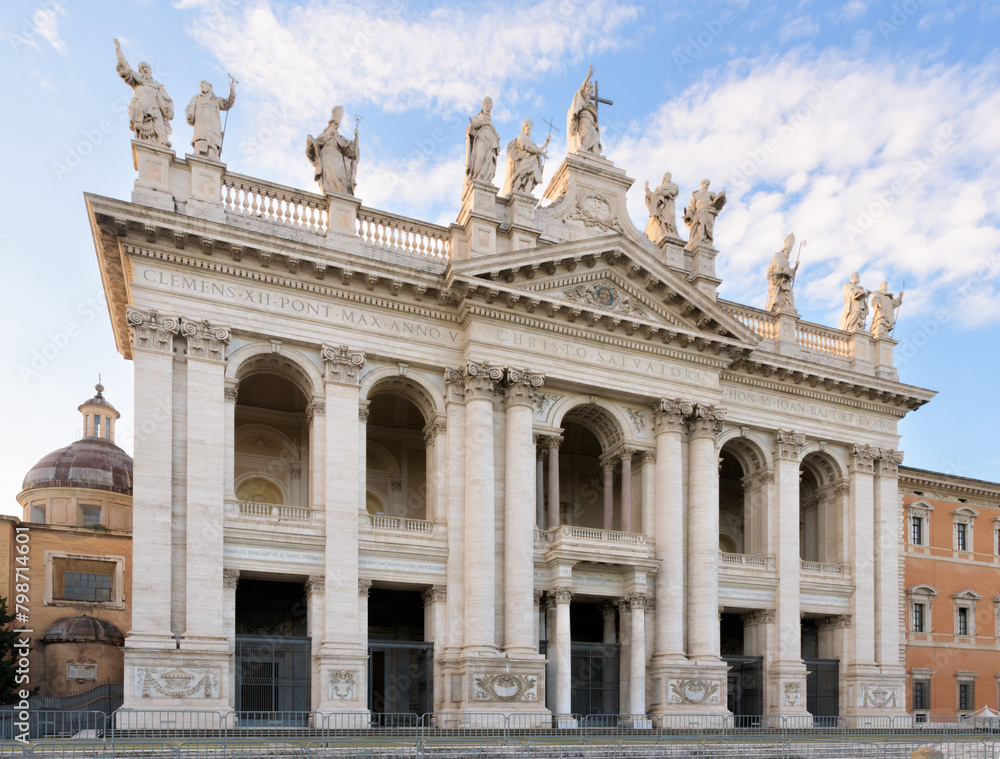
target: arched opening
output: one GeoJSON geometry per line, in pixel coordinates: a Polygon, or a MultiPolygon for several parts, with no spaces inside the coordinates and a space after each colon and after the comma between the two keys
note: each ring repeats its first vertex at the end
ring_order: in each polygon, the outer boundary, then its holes
{"type": "Polygon", "coordinates": [[[719,483],[719,546],[722,553],[762,556],[771,553],[769,533],[767,526],[767,487],[769,480],[766,471],[766,461],[758,448],[747,440],[741,438],[728,441],[723,445],[720,454],[719,483]]]}
{"type": "Polygon", "coordinates": [[[261,504],[300,507],[308,507],[308,473],[309,428],[306,413],[308,399],[298,384],[282,374],[261,371],[242,378],[239,383],[234,418],[234,481],[235,497],[244,512],[257,513],[261,504]]]}
{"type": "Polygon", "coordinates": [[[370,398],[367,415],[365,460],[366,478],[366,509],[371,515],[420,520],[427,519],[428,460],[424,432],[427,420],[419,407],[409,398],[394,392],[376,392],[370,398]]]}
{"type": "Polygon", "coordinates": [[[742,482],[745,473],[736,458],[730,453],[723,450],[721,457],[719,491],[719,550],[724,553],[739,554],[744,553],[744,533],[745,515],[744,490],[742,482]]]}
{"type": "Polygon", "coordinates": [[[800,473],[800,556],[803,561],[827,564],[839,564],[844,562],[844,547],[842,517],[844,510],[842,487],[844,483],[842,474],[835,461],[825,454],[814,452],[803,457],[800,473]]]}

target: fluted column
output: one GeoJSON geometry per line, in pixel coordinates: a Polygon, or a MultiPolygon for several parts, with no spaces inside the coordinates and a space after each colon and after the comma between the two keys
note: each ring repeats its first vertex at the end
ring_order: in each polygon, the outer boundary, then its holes
{"type": "Polygon", "coordinates": [[[483,653],[495,652],[496,642],[494,622],[496,598],[495,583],[496,564],[495,549],[495,531],[494,402],[493,398],[497,382],[503,377],[503,370],[498,367],[470,362],[464,369],[466,414],[465,431],[465,649],[483,653]]]}
{"type": "Polygon", "coordinates": [[[632,480],[632,461],[635,451],[629,448],[623,448],[620,453],[622,474],[621,478],[621,508],[620,527],[622,532],[633,532],[632,480]]]}
{"type": "Polygon", "coordinates": [[[875,629],[875,659],[884,672],[888,669],[897,669],[901,666],[899,647],[900,592],[899,581],[899,532],[901,523],[900,502],[898,487],[898,467],[904,458],[902,452],[881,448],[875,467],[874,489],[875,561],[875,588],[876,606],[875,629]]]}
{"type": "Polygon", "coordinates": [[[601,465],[603,469],[603,530],[610,531],[614,529],[614,491],[613,487],[614,479],[614,471],[616,464],[613,456],[609,455],[601,456],[601,465]]]}
{"type": "Polygon", "coordinates": [[[690,659],[711,661],[720,659],[720,632],[718,623],[719,483],[716,436],[721,432],[726,413],[723,409],[696,403],[689,421],[690,436],[688,486],[688,546],[687,567],[688,587],[687,604],[689,625],[688,636],[688,655],[690,659]]]}
{"type": "Polygon", "coordinates": [[[553,435],[546,438],[548,453],[548,528],[552,529],[558,527],[560,523],[560,502],[559,447],[562,441],[562,437],[558,435],[553,435]]]}
{"type": "Polygon", "coordinates": [[[772,701],[776,706],[776,711],[783,714],[804,714],[806,704],[805,671],[801,655],[800,571],[801,563],[799,526],[800,522],[800,456],[805,443],[804,435],[791,431],[777,430],[774,434],[773,458],[777,501],[776,516],[776,570],[778,581],[776,592],[776,645],[774,651],[776,658],[769,668],[770,685],[772,689],[772,701]]]}
{"type": "Polygon", "coordinates": [[[185,631],[181,644],[181,649],[228,652],[223,616],[223,529],[225,490],[225,423],[226,419],[225,372],[226,351],[230,338],[230,329],[191,319],[182,323],[181,333],[187,338],[187,426],[186,497],[187,511],[186,550],[187,554],[185,631]]]}
{"type": "Polygon", "coordinates": [[[659,567],[654,584],[656,605],[655,638],[654,652],[658,659],[684,660],[685,656],[685,601],[686,597],[684,484],[682,452],[682,435],[686,418],[693,410],[692,405],[679,401],[662,399],[653,405],[653,418],[656,435],[655,490],[655,549],[659,567]]]}
{"type": "Polygon", "coordinates": [[[645,611],[647,604],[647,596],[640,594],[631,594],[627,599],[630,610],[630,669],[628,713],[635,715],[646,713],[646,650],[645,611]]]}
{"type": "Polygon", "coordinates": [[[130,307],[126,318],[132,333],[132,349],[134,372],[133,544],[135,556],[143,556],[146,560],[135,562],[132,567],[131,626],[125,648],[175,649],[171,626],[171,602],[173,594],[171,572],[172,548],[173,408],[174,339],[179,327],[178,319],[130,307]]]}
{"type": "Polygon", "coordinates": [[[533,395],[543,382],[543,376],[526,371],[507,369],[505,380],[505,409],[504,526],[504,651],[512,657],[536,654],[537,642],[534,638],[533,609],[534,496],[536,484],[534,476],[535,448],[532,426],[534,413],[533,395]]]}
{"type": "Polygon", "coordinates": [[[570,604],[575,588],[559,587],[550,591],[549,598],[555,601],[556,606],[555,621],[555,642],[550,657],[554,662],[555,676],[555,710],[557,714],[567,715],[571,713],[571,649],[570,604]]]}

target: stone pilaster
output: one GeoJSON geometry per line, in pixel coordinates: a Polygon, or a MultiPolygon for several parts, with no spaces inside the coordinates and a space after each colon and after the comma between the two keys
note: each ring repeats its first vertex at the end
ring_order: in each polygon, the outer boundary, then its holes
{"type": "MultiPolygon", "coordinates": [[[[223,587],[224,605],[223,622],[227,635],[228,649],[231,656],[235,654],[236,617],[236,593],[241,572],[237,569],[225,568],[223,572],[223,587]]],[[[229,686],[228,691],[228,702],[232,709],[235,705],[235,667],[230,667],[228,675],[229,686]]]]}
{"type": "Polygon", "coordinates": [[[554,643],[551,635],[549,657],[554,661],[555,685],[554,710],[556,714],[569,716],[571,712],[571,646],[570,605],[575,588],[562,586],[552,589],[549,596],[556,606],[554,643]]]}
{"type": "MultiPolygon", "coordinates": [[[[447,641],[447,591],[445,585],[435,585],[425,589],[422,594],[425,607],[425,639],[432,641],[434,646],[433,660],[437,662],[443,659],[447,641]]],[[[433,666],[433,678],[434,710],[438,712],[447,711],[448,707],[446,703],[442,667],[433,666]]]]}
{"type": "Polygon", "coordinates": [[[855,587],[851,600],[851,618],[856,621],[846,632],[845,650],[846,654],[844,679],[847,684],[847,697],[843,706],[845,714],[860,714],[858,708],[860,688],[876,675],[874,622],[875,617],[874,514],[874,464],[879,451],[866,445],[855,444],[852,448],[848,469],[849,484],[848,505],[848,523],[854,527],[848,558],[855,587]]]}
{"type": "Polygon", "coordinates": [[[769,714],[796,715],[806,714],[806,672],[801,655],[801,624],[799,579],[801,570],[799,535],[800,510],[799,491],[800,456],[805,443],[804,435],[791,431],[776,430],[774,434],[773,453],[776,501],[774,533],[778,584],[776,592],[776,640],[767,648],[770,659],[766,664],[768,671],[766,709],[769,714]]]}
{"type": "Polygon", "coordinates": [[[430,420],[423,429],[427,462],[426,471],[427,488],[425,501],[426,507],[425,519],[441,524],[445,522],[447,514],[447,505],[445,499],[447,488],[446,480],[447,474],[447,423],[445,415],[439,415],[430,420]]]}
{"type": "MultiPolygon", "coordinates": [[[[463,589],[465,581],[465,512],[464,503],[465,459],[465,380],[462,370],[450,369],[445,372],[446,399],[447,483],[447,515],[448,545],[447,571],[448,588],[463,589]]],[[[448,617],[447,652],[449,660],[458,657],[464,644],[464,592],[453,592],[447,602],[448,617]]],[[[452,694],[448,699],[449,708],[454,708],[453,702],[460,699],[460,694],[452,694]]],[[[451,682],[445,682],[450,689],[451,682]]]]}
{"type": "Polygon", "coordinates": [[[608,454],[601,457],[600,461],[603,471],[603,529],[607,531],[614,530],[614,472],[616,465],[616,461],[613,454],[608,454]]]}
{"type": "Polygon", "coordinates": [[[324,633],[319,656],[320,699],[317,711],[363,713],[367,711],[367,651],[361,643],[362,635],[358,593],[358,559],[359,447],[359,381],[366,354],[342,346],[322,346],[325,392],[325,442],[326,502],[324,506],[326,519],[324,633]]]}
{"type": "MultiPolygon", "coordinates": [[[[905,714],[903,691],[905,684],[904,666],[900,658],[900,604],[899,553],[900,531],[902,522],[901,501],[898,489],[898,467],[904,458],[902,452],[881,448],[875,464],[874,491],[875,558],[875,597],[876,601],[875,632],[875,658],[881,672],[880,687],[887,691],[893,690],[900,695],[891,706],[888,699],[879,714],[890,708],[897,714],[905,714]]],[[[877,699],[868,698],[870,703],[877,699]]]]}
{"type": "MultiPolygon", "coordinates": [[[[311,660],[315,662],[319,659],[321,648],[325,635],[325,578],[320,575],[310,575],[304,585],[307,607],[307,630],[311,643],[311,660]]],[[[311,677],[311,709],[316,709],[323,700],[320,678],[311,677]]]]}
{"type": "Polygon", "coordinates": [[[634,715],[646,715],[646,658],[645,612],[649,600],[644,594],[633,594],[626,597],[630,611],[630,671],[628,713],[634,715]]]}
{"type": "Polygon", "coordinates": [[[235,412],[238,394],[238,380],[226,378],[224,386],[225,411],[224,424],[225,441],[224,446],[224,463],[223,467],[224,481],[224,493],[226,510],[232,510],[235,505],[235,412]]]}
{"type": "Polygon", "coordinates": [[[549,530],[560,526],[560,501],[559,448],[563,439],[559,434],[546,437],[545,441],[548,451],[548,495],[547,524],[549,530]]]}
{"type": "Polygon", "coordinates": [[[632,461],[636,450],[629,448],[622,448],[620,452],[621,468],[621,506],[620,527],[623,532],[633,532],[632,475],[632,461]]]}

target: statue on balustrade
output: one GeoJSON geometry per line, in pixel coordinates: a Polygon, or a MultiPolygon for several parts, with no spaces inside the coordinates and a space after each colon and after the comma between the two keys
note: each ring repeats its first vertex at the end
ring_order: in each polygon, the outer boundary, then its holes
{"type": "Polygon", "coordinates": [[[896,321],[896,310],[901,304],[903,296],[903,290],[896,295],[887,290],[888,284],[884,280],[880,285],[878,290],[870,293],[870,302],[872,314],[871,333],[875,338],[881,338],[890,337],[896,321]]]}
{"type": "Polygon", "coordinates": [[[523,122],[521,132],[516,139],[510,142],[507,147],[506,175],[502,192],[502,196],[508,196],[513,192],[531,193],[542,180],[544,161],[547,156],[546,150],[550,141],[550,135],[540,147],[531,139],[532,121],[528,119],[523,122]]]}
{"type": "Polygon", "coordinates": [[[645,182],[645,201],[649,216],[644,232],[651,241],[658,244],[662,240],[669,237],[677,239],[675,200],[679,193],[679,186],[672,182],[672,174],[668,172],[663,175],[662,184],[651,191],[649,187],[649,181],[645,182]]]}
{"type": "Polygon", "coordinates": [[[135,139],[157,143],[167,148],[172,147],[168,137],[172,132],[169,122],[174,116],[173,103],[162,84],[154,80],[150,65],[145,62],[140,62],[137,72],[131,68],[124,56],[119,41],[114,39],[117,61],[117,73],[133,90],[133,95],[128,108],[129,126],[135,135],[135,139]]]}
{"type": "Polygon", "coordinates": [[[700,189],[693,192],[688,204],[683,213],[683,220],[689,231],[689,240],[684,250],[693,251],[703,245],[711,247],[714,241],[714,226],[716,218],[727,201],[725,189],[716,194],[709,191],[710,181],[706,179],[701,182],[700,189]]]}
{"type": "Polygon", "coordinates": [[[590,66],[586,77],[580,88],[574,94],[573,99],[567,114],[567,153],[585,153],[595,155],[601,155],[602,150],[598,120],[597,104],[593,98],[594,88],[591,79],[594,73],[594,67],[590,66]]]}
{"type": "Polygon", "coordinates": [[[220,111],[228,111],[235,103],[235,80],[231,79],[229,95],[224,98],[217,97],[210,82],[203,80],[200,84],[200,92],[192,98],[185,111],[187,122],[194,127],[192,142],[195,154],[214,159],[220,158],[223,136],[223,132],[220,115],[220,111]]]}
{"type": "Polygon", "coordinates": [[[795,234],[789,234],[785,239],[782,249],[773,256],[767,271],[768,287],[766,310],[773,312],[795,313],[793,293],[793,285],[799,264],[791,265],[790,260],[790,254],[795,242],[795,234]]]}
{"type": "Polygon", "coordinates": [[[339,127],[343,117],[343,106],[338,106],[333,109],[328,125],[318,137],[307,136],[306,156],[315,168],[314,178],[325,194],[341,194],[354,195],[359,154],[359,131],[356,123],[353,142],[339,133],[339,127]]]}
{"type": "Polygon", "coordinates": [[[869,312],[867,299],[871,293],[860,285],[860,276],[858,272],[850,274],[850,280],[843,285],[844,304],[842,313],[839,322],[839,329],[847,331],[864,330],[869,312]]]}
{"type": "Polygon", "coordinates": [[[471,119],[466,131],[466,182],[476,180],[492,183],[495,177],[499,147],[499,136],[491,121],[493,102],[488,96],[483,99],[480,113],[471,119]]]}

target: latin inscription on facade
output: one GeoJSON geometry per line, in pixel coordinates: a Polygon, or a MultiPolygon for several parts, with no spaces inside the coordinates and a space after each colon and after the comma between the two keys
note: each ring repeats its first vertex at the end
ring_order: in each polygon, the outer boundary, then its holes
{"type": "Polygon", "coordinates": [[[783,397],[765,392],[734,387],[724,387],[722,397],[722,404],[729,406],[742,405],[769,411],[783,412],[830,423],[834,423],[877,432],[896,433],[896,425],[894,421],[880,418],[847,409],[832,407],[801,399],[783,397]]]}

